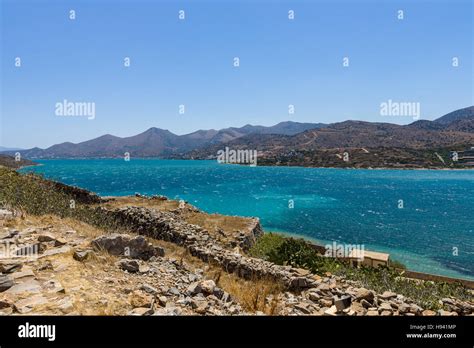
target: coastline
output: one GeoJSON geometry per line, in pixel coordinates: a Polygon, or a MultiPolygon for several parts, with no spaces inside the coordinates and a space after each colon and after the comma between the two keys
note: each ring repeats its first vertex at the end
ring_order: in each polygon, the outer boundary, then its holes
{"type": "MultiPolygon", "coordinates": [[[[330,241],[323,242],[322,240],[315,239],[307,236],[303,234],[299,234],[286,231],[270,230],[265,229],[265,233],[278,233],[288,237],[304,239],[305,240],[316,245],[322,246],[330,242],[330,241]]],[[[463,277],[463,275],[459,274],[453,275],[447,268],[447,272],[439,273],[429,272],[419,269],[413,269],[410,265],[406,265],[408,270],[415,272],[425,273],[436,276],[441,276],[448,277],[465,280],[474,280],[468,276],[463,277]]],[[[371,251],[388,253],[393,256],[394,250],[390,248],[383,249],[381,250],[376,247],[370,249],[371,251]]],[[[405,263],[404,259],[399,257],[393,257],[393,259],[400,262],[405,263]]],[[[365,168],[326,168],[328,169],[367,169],[365,168]]],[[[127,195],[111,195],[114,197],[125,197],[131,195],[129,194],[127,195]]],[[[233,215],[235,216],[245,218],[251,216],[239,215],[233,215]]],[[[21,169],[28,167],[37,166],[35,165],[30,165],[24,166],[21,169]]],[[[191,160],[194,161],[213,161],[211,160],[191,160]]],[[[152,158],[141,158],[139,160],[147,160],[152,158]]],[[[167,198],[171,201],[176,201],[175,199],[167,198]]],[[[70,158],[68,159],[62,159],[65,160],[77,160],[70,158]]],[[[201,210],[203,213],[208,214],[205,210],[201,210]]],[[[38,166],[42,166],[45,164],[39,163],[38,166]]],[[[152,159],[161,160],[160,158],[154,158],[152,159]]],[[[401,250],[400,253],[404,253],[401,250]]],[[[418,254],[413,254],[416,256],[418,254]]],[[[325,168],[327,167],[320,167],[325,168]]]]}
{"type": "MultiPolygon", "coordinates": [[[[388,248],[384,248],[382,249],[374,247],[376,248],[365,249],[368,251],[386,253],[390,254],[390,259],[402,263],[406,267],[405,270],[414,274],[419,274],[424,275],[435,278],[439,277],[440,279],[443,278],[455,280],[470,283],[474,282],[474,277],[470,276],[465,276],[458,274],[438,274],[440,273],[422,271],[414,269],[404,263],[402,258],[397,257],[393,257],[395,250],[388,248]]],[[[268,230],[263,227],[264,233],[271,233],[281,235],[287,238],[301,239],[318,248],[324,248],[326,244],[330,244],[330,241],[324,241],[304,235],[278,230],[268,230]]],[[[415,256],[419,256],[420,255],[412,254],[415,256]]]]}
{"type": "MultiPolygon", "coordinates": [[[[414,167],[412,168],[402,167],[344,167],[300,165],[270,165],[272,164],[261,165],[260,166],[257,161],[257,165],[253,167],[270,168],[274,167],[281,168],[301,168],[324,169],[358,170],[423,170],[431,170],[436,171],[440,170],[451,171],[467,171],[474,170],[474,167],[457,168],[441,167],[414,167]]],[[[30,161],[39,160],[114,160],[123,160],[122,157],[77,157],[70,158],[34,158],[30,161]]],[[[133,157],[129,160],[152,160],[187,161],[218,162],[214,159],[195,159],[148,157],[133,157]]],[[[223,165],[248,166],[248,164],[232,163],[222,163],[223,165]]],[[[22,169],[27,167],[44,165],[39,163],[22,166],[16,169],[22,169]]]]}
{"type": "MultiPolygon", "coordinates": [[[[322,268],[314,268],[314,263],[300,263],[290,255],[281,260],[254,255],[251,248],[265,245],[266,241],[258,219],[241,218],[237,216],[205,213],[188,204],[156,195],[116,196],[112,198],[104,199],[88,191],[62,184],[57,185],[49,179],[23,175],[7,168],[1,170],[7,184],[4,191],[8,203],[12,197],[15,203],[15,186],[30,194],[21,196],[20,206],[27,212],[28,225],[9,206],[3,213],[13,218],[10,227],[19,229],[28,240],[18,239],[17,244],[31,243],[31,239],[40,241],[46,238],[35,231],[48,230],[60,243],[43,244],[42,257],[56,256],[75,269],[81,268],[82,262],[91,263],[104,266],[103,275],[113,272],[115,278],[124,280],[128,285],[133,278],[140,284],[140,272],[147,273],[154,266],[169,268],[174,277],[169,279],[170,285],[177,288],[167,300],[182,306],[184,310],[197,310],[198,314],[205,314],[204,309],[179,302],[180,297],[189,291],[189,283],[185,284],[181,281],[181,273],[176,274],[175,267],[187,263],[204,271],[204,276],[215,280],[215,284],[231,294],[238,305],[250,294],[261,294],[262,284],[275,286],[275,295],[279,304],[278,314],[285,315],[299,314],[332,315],[337,312],[341,315],[472,315],[472,290],[462,282],[436,278],[426,275],[420,281],[421,291],[413,291],[413,278],[394,268],[355,268],[341,261],[323,261],[314,250],[308,255],[317,263],[322,262],[322,268]],[[162,258],[139,262],[143,269],[133,274],[121,272],[124,259],[120,260],[121,255],[104,264],[103,249],[93,249],[97,240],[113,240],[117,238],[144,238],[159,247],[162,258]],[[354,304],[343,313],[335,304],[335,296],[350,296],[354,304]],[[369,309],[364,307],[357,292],[372,293],[369,309]],[[70,199],[77,202],[79,209],[70,209],[70,199]],[[52,201],[48,206],[35,204],[35,201],[52,201]],[[312,299],[308,297],[311,291],[318,291],[318,296],[312,299]],[[391,300],[391,310],[387,313],[386,300],[391,300]],[[71,227],[78,232],[70,233],[71,227]],[[84,239],[85,233],[92,237],[84,239]],[[297,262],[288,264],[289,259],[297,262]]],[[[89,291],[101,292],[108,283],[100,275],[95,284],[89,284],[86,279],[68,271],[69,279],[60,278],[67,287],[71,283],[87,285],[89,291]]],[[[133,303],[122,297],[112,296],[113,300],[119,302],[124,313],[133,313],[133,303]]],[[[66,289],[66,295],[79,299],[85,296],[72,285],[66,289]]],[[[46,280],[56,276],[56,272],[39,270],[36,276],[46,280]]],[[[163,286],[162,277],[152,277],[141,275],[148,278],[158,290],[163,286]]],[[[284,257],[285,253],[277,248],[271,250],[284,257]]],[[[171,295],[168,286],[161,294],[171,295]]],[[[255,313],[256,308],[252,305],[245,307],[255,313]]],[[[290,240],[285,240],[290,245],[299,245],[290,240]]],[[[214,306],[225,309],[219,301],[214,306]]],[[[241,313],[240,309],[230,311],[234,314],[241,313]]],[[[49,298],[52,303],[58,298],[49,298]]],[[[81,306],[78,313],[84,313],[81,306]]]]}

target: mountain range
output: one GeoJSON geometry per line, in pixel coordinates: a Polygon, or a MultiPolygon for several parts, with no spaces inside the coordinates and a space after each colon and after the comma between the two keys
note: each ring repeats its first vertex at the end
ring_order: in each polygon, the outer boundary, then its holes
{"type": "Polygon", "coordinates": [[[238,128],[234,127],[218,130],[201,130],[185,135],[176,135],[169,131],[153,127],[137,135],[123,138],[108,134],[94,139],[75,144],[68,142],[54,145],[46,149],[35,148],[21,151],[23,158],[73,158],[122,157],[126,151],[133,157],[190,158],[200,159],[207,158],[215,158],[217,152],[225,146],[234,149],[247,149],[258,150],[263,157],[277,157],[294,152],[352,148],[393,148],[418,150],[444,148],[455,146],[474,146],[474,105],[447,114],[433,121],[419,120],[407,125],[400,125],[388,123],[357,121],[347,121],[331,124],[287,122],[282,122],[270,127],[248,125],[238,128]]]}
{"type": "MultiPolygon", "coordinates": [[[[474,146],[474,106],[454,111],[433,121],[419,120],[407,125],[399,125],[388,123],[356,121],[347,121],[335,123],[307,130],[293,135],[277,134],[249,134],[226,142],[225,146],[235,150],[249,149],[258,151],[260,159],[267,159],[271,158],[279,162],[283,159],[296,165],[303,161],[298,157],[307,157],[311,153],[305,161],[308,165],[313,161],[319,161],[314,155],[323,150],[334,150],[335,155],[339,150],[358,149],[372,149],[377,151],[379,157],[388,156],[393,160],[398,156],[415,159],[422,154],[426,155],[426,150],[436,150],[449,152],[450,148],[458,150],[474,146]],[[387,149],[404,149],[403,153],[391,151],[387,149]]],[[[223,144],[212,144],[194,150],[184,154],[179,158],[215,158],[217,151],[223,148],[223,144]]],[[[328,156],[324,152],[320,156],[328,156]]]]}
{"type": "MultiPolygon", "coordinates": [[[[177,135],[167,130],[153,127],[137,135],[123,138],[107,134],[94,139],[75,144],[68,142],[54,145],[46,149],[34,148],[21,151],[22,156],[26,158],[48,158],[123,157],[125,152],[129,152],[133,157],[168,157],[178,155],[207,146],[225,143],[252,134],[262,135],[267,134],[277,134],[291,136],[307,130],[327,126],[319,123],[301,123],[288,121],[279,123],[271,127],[247,125],[239,128],[233,127],[217,130],[201,130],[185,135],[177,135]]],[[[12,150],[3,153],[12,154],[12,150]]]]}

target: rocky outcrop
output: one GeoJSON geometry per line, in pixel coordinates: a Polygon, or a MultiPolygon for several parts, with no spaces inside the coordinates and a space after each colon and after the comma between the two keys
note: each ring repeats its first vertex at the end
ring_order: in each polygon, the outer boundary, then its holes
{"type": "MultiPolygon", "coordinates": [[[[219,265],[227,272],[249,280],[267,278],[272,279],[284,285],[287,290],[300,292],[299,296],[288,292],[278,298],[280,302],[286,303],[281,313],[286,314],[350,315],[430,315],[430,311],[425,310],[403,296],[390,292],[377,294],[373,291],[359,287],[355,283],[333,275],[325,278],[312,274],[306,270],[274,264],[265,260],[249,257],[230,249],[207,231],[201,227],[187,223],[171,212],[166,212],[140,207],[126,207],[104,212],[114,216],[121,224],[141,234],[175,243],[188,249],[191,254],[205,262],[219,265]]],[[[452,300],[453,304],[451,308],[456,315],[467,315],[474,312],[474,307],[471,303],[452,300]]],[[[247,240],[247,248],[263,232],[256,219],[247,240]]]]}
{"type": "MultiPolygon", "coordinates": [[[[282,290],[265,297],[265,312],[281,315],[370,316],[390,316],[471,315],[474,311],[474,303],[452,298],[444,298],[439,301],[440,310],[431,310],[421,307],[410,299],[390,291],[381,293],[361,287],[359,283],[331,274],[320,276],[303,269],[279,265],[260,259],[249,257],[240,252],[239,248],[229,249],[228,239],[220,240],[218,235],[210,233],[202,227],[188,223],[177,213],[138,207],[128,207],[112,210],[99,208],[104,216],[113,216],[126,230],[138,232],[142,235],[126,234],[107,234],[94,239],[90,236],[60,225],[57,221],[46,226],[4,227],[0,230],[0,243],[10,243],[19,248],[27,249],[33,246],[39,246],[35,258],[25,258],[16,254],[10,259],[0,258],[0,314],[87,314],[172,315],[221,315],[264,314],[257,311],[246,312],[234,297],[232,287],[228,288],[216,278],[209,279],[208,269],[221,269],[231,274],[232,279],[239,277],[253,281],[265,279],[282,284],[282,290]],[[170,257],[164,249],[152,244],[159,244],[167,248],[168,243],[156,242],[151,243],[151,238],[168,241],[181,246],[179,260],[170,257]],[[96,306],[112,309],[97,312],[96,306]],[[191,265],[199,262],[201,269],[191,265]],[[189,254],[199,259],[190,259],[189,254]],[[115,257],[106,256],[105,251],[115,257]],[[182,255],[188,255],[185,262],[182,255]]],[[[254,231],[255,238],[260,234],[258,220],[247,231],[254,231]]]]}
{"type": "MultiPolygon", "coordinates": [[[[31,225],[17,229],[6,227],[0,230],[3,236],[11,239],[15,246],[35,245],[41,242],[45,249],[44,252],[27,258],[22,256],[0,257],[0,315],[34,314],[64,315],[68,314],[151,315],[234,315],[247,314],[228,292],[219,287],[213,280],[209,279],[203,270],[166,256],[163,248],[149,243],[144,236],[121,234],[104,235],[91,240],[91,236],[62,225],[61,218],[55,218],[54,223],[45,226],[31,225]],[[104,255],[109,252],[112,256],[104,255]]],[[[0,243],[6,239],[0,239],[0,243]]]]}
{"type": "Polygon", "coordinates": [[[124,234],[113,234],[111,235],[107,235],[94,239],[91,244],[96,250],[104,250],[113,255],[118,256],[123,256],[147,260],[154,256],[164,256],[164,250],[159,247],[155,247],[151,244],[142,236],[132,236],[124,234]]]}
{"type": "Polygon", "coordinates": [[[248,251],[264,233],[264,232],[261,226],[258,218],[252,218],[249,225],[247,230],[240,232],[237,238],[238,240],[238,244],[244,251],[248,251]]]}
{"type": "MultiPolygon", "coordinates": [[[[198,226],[187,223],[171,212],[166,212],[140,207],[127,207],[110,211],[102,210],[107,214],[111,214],[118,220],[120,225],[126,226],[130,229],[147,236],[175,243],[188,249],[192,255],[204,261],[217,264],[230,273],[234,273],[245,279],[271,278],[282,283],[291,289],[299,289],[311,287],[314,280],[308,271],[303,276],[300,270],[287,266],[280,266],[261,259],[248,257],[229,249],[224,246],[206,230],[198,226]]],[[[247,241],[248,245],[263,232],[257,219],[251,228],[247,241]]]]}
{"type": "Polygon", "coordinates": [[[53,186],[56,191],[62,192],[72,197],[77,203],[90,204],[94,204],[99,203],[102,201],[100,197],[94,193],[84,189],[70,185],[66,185],[62,183],[53,181],[49,181],[53,186]]]}

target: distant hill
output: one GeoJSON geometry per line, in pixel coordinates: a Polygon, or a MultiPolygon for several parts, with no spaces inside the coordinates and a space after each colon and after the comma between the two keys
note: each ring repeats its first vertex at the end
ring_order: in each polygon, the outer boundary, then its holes
{"type": "Polygon", "coordinates": [[[435,120],[435,122],[446,125],[450,124],[455,121],[466,119],[471,119],[471,121],[474,117],[474,106],[470,106],[465,108],[456,110],[441,117],[435,120]]]}
{"type": "MultiPolygon", "coordinates": [[[[76,144],[69,142],[54,145],[46,149],[34,148],[21,151],[22,156],[28,158],[79,158],[122,157],[126,151],[135,157],[168,157],[184,153],[210,145],[226,143],[250,134],[276,134],[293,135],[307,130],[326,126],[322,124],[302,123],[287,121],[270,127],[247,125],[239,128],[233,127],[220,130],[201,130],[188,134],[179,136],[169,131],[153,127],[138,135],[122,138],[108,134],[103,136],[76,144]]],[[[6,154],[13,154],[10,150],[6,154]]]]}
{"type": "Polygon", "coordinates": [[[279,163],[283,161],[295,165],[309,165],[334,166],[341,161],[333,159],[342,151],[351,151],[366,166],[389,166],[399,159],[407,163],[414,163],[418,166],[436,166],[439,161],[439,153],[449,154],[449,150],[461,151],[468,147],[474,146],[474,106],[452,112],[433,121],[419,120],[407,125],[349,120],[332,124],[284,122],[268,127],[248,124],[242,127],[232,127],[219,130],[200,130],[184,135],[177,135],[167,130],[153,127],[140,134],[128,137],[118,137],[109,134],[76,144],[68,142],[51,146],[46,149],[35,148],[21,151],[22,158],[84,158],[121,157],[128,151],[132,157],[149,157],[203,159],[216,158],[218,151],[227,147],[237,150],[241,149],[258,150],[260,163],[279,163]],[[366,150],[375,156],[368,156],[366,150]]]}
{"type": "MultiPolygon", "coordinates": [[[[458,117],[442,117],[444,122],[420,120],[408,125],[399,125],[387,123],[379,123],[359,121],[347,121],[331,124],[325,127],[307,130],[293,135],[251,134],[235,139],[226,143],[229,148],[236,150],[258,150],[260,163],[270,164],[283,162],[293,165],[308,165],[335,166],[342,161],[336,159],[338,154],[348,151],[357,156],[367,166],[391,166],[399,159],[411,164],[416,163],[417,167],[429,166],[433,167],[442,163],[434,153],[438,151],[446,156],[450,150],[461,150],[474,145],[474,116],[468,116],[465,111],[451,113],[447,115],[458,115],[458,117]],[[372,155],[366,155],[367,148],[372,155]]],[[[214,144],[197,149],[185,154],[180,158],[215,158],[218,151],[223,148],[222,144],[214,144]]]]}
{"type": "Polygon", "coordinates": [[[2,166],[15,169],[23,167],[24,166],[35,165],[37,164],[29,160],[23,159],[19,161],[15,161],[15,158],[11,156],[0,154],[0,166],[2,166]]]}

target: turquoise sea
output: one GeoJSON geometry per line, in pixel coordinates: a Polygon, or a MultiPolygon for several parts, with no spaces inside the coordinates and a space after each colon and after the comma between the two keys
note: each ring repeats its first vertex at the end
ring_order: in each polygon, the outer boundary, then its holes
{"type": "Polygon", "coordinates": [[[206,212],[259,217],[265,230],[296,235],[324,243],[364,244],[366,249],[391,253],[392,258],[403,262],[409,269],[435,274],[474,279],[474,171],[392,170],[361,170],[284,167],[253,167],[219,164],[214,161],[199,161],[144,159],[131,159],[128,163],[122,159],[76,159],[72,160],[40,160],[41,166],[29,167],[21,170],[43,173],[46,177],[91,190],[101,195],[161,194],[173,198],[186,200],[206,212]],[[289,208],[291,199],[295,207],[289,208]]]}

